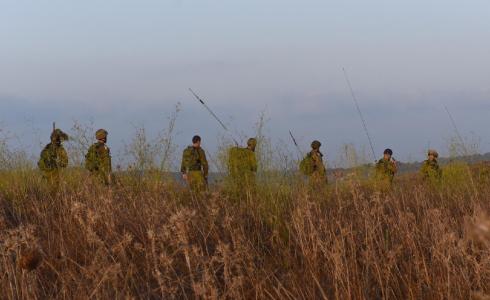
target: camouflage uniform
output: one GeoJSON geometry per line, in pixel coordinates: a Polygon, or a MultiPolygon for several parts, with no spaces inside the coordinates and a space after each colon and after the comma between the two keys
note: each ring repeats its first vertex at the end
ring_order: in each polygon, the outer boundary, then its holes
{"type": "Polygon", "coordinates": [[[231,148],[229,151],[228,169],[229,173],[232,183],[240,185],[241,187],[248,186],[253,186],[255,183],[255,177],[258,167],[256,156],[254,151],[257,143],[255,139],[251,138],[247,143],[248,147],[244,148],[236,147],[231,148]]]}
{"type": "Polygon", "coordinates": [[[56,185],[59,183],[60,175],[60,171],[68,166],[68,157],[67,153],[62,144],[62,141],[68,140],[68,136],[63,132],[59,129],[55,129],[51,135],[51,143],[47,144],[40,154],[40,158],[38,162],[38,166],[43,174],[43,178],[47,180],[51,183],[56,185]]]}
{"type": "Polygon", "coordinates": [[[378,179],[382,180],[386,180],[392,183],[394,179],[394,177],[397,171],[396,163],[392,161],[384,158],[382,158],[377,162],[376,167],[376,174],[378,179]]]}
{"type": "Polygon", "coordinates": [[[96,132],[96,137],[98,141],[90,147],[85,157],[85,166],[88,171],[95,177],[99,178],[103,183],[107,184],[111,184],[112,178],[112,166],[110,150],[108,146],[106,145],[105,140],[107,137],[107,131],[101,129],[96,132]]]}
{"type": "Polygon", "coordinates": [[[308,161],[308,171],[307,173],[309,177],[310,184],[316,186],[329,183],[328,182],[326,171],[326,168],[323,162],[323,155],[320,151],[321,144],[318,140],[314,140],[311,145],[312,151],[309,152],[304,160],[308,161]]]}
{"type": "Polygon", "coordinates": [[[426,180],[440,180],[442,177],[442,171],[437,161],[438,155],[438,153],[434,150],[429,150],[428,154],[429,156],[433,155],[434,159],[433,160],[429,160],[429,159],[424,161],[420,170],[420,174],[421,174],[423,179],[426,180]]]}
{"type": "Polygon", "coordinates": [[[422,165],[420,172],[424,180],[431,179],[441,179],[442,177],[442,171],[437,161],[438,160],[425,160],[422,165]]]}
{"type": "Polygon", "coordinates": [[[314,184],[317,184],[328,183],[327,175],[326,172],[326,168],[323,162],[323,155],[320,151],[314,150],[313,150],[308,154],[311,158],[313,163],[313,172],[310,177],[310,181],[314,184]]]}
{"type": "Polygon", "coordinates": [[[181,167],[182,174],[186,175],[189,186],[192,191],[201,191],[205,190],[207,186],[208,168],[208,164],[205,153],[203,149],[199,147],[189,146],[183,152],[181,167]]]}

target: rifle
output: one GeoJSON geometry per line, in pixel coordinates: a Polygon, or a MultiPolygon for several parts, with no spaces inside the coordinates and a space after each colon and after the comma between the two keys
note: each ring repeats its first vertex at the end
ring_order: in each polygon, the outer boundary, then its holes
{"type": "Polygon", "coordinates": [[[194,96],[206,109],[218,122],[221,126],[231,137],[237,146],[239,145],[237,141],[235,139],[231,134],[227,127],[225,125],[217,116],[206,104],[190,87],[189,90],[194,96]]]}
{"type": "Polygon", "coordinates": [[[369,142],[373,157],[373,160],[376,161],[376,154],[375,154],[373,142],[369,133],[366,122],[364,118],[359,105],[350,81],[346,71],[345,68],[342,68],[345,78],[351,94],[353,100],[360,117],[363,127],[364,130],[369,142]]]}

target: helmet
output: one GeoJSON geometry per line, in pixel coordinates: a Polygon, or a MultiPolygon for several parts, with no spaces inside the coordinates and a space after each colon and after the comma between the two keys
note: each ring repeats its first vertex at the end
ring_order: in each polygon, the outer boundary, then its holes
{"type": "Polygon", "coordinates": [[[432,149],[431,148],[428,152],[428,156],[431,156],[432,155],[436,158],[438,158],[439,155],[437,151],[432,149]]]}
{"type": "Polygon", "coordinates": [[[316,140],[312,142],[311,145],[312,149],[315,149],[316,150],[320,148],[322,144],[318,141],[316,140]]]}
{"type": "Polygon", "coordinates": [[[97,140],[99,140],[107,138],[108,133],[107,131],[103,129],[98,129],[100,130],[97,130],[95,135],[97,140]]]}
{"type": "Polygon", "coordinates": [[[392,150],[388,148],[389,149],[385,149],[384,154],[393,155],[393,151],[392,150]]]}
{"type": "Polygon", "coordinates": [[[69,139],[68,135],[61,130],[59,129],[54,129],[50,137],[51,141],[65,141],[69,139]]]}
{"type": "Polygon", "coordinates": [[[256,138],[250,138],[249,140],[248,138],[247,145],[248,147],[255,148],[257,144],[257,142],[256,138]]]}

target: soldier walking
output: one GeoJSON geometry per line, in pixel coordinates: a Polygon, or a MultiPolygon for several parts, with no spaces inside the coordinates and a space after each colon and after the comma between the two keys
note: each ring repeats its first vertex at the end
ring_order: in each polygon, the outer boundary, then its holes
{"type": "Polygon", "coordinates": [[[38,162],[38,166],[42,173],[44,178],[51,184],[57,186],[60,180],[60,171],[68,166],[68,156],[66,151],[63,146],[63,142],[68,140],[68,135],[59,129],[54,129],[50,136],[51,142],[45,146],[40,155],[40,158],[38,162]]]}
{"type": "Polygon", "coordinates": [[[428,151],[428,159],[424,161],[420,170],[420,173],[423,179],[427,181],[428,180],[440,180],[442,177],[442,171],[438,163],[438,157],[439,155],[437,151],[432,149],[428,151]]]}
{"type": "Polygon", "coordinates": [[[208,174],[209,169],[208,164],[206,157],[205,151],[201,147],[201,137],[196,135],[192,139],[192,145],[188,146],[183,152],[181,167],[181,171],[183,179],[185,180],[190,188],[194,192],[198,192],[203,191],[207,188],[208,174]]]}
{"type": "Polygon", "coordinates": [[[393,157],[393,151],[390,149],[386,149],[383,154],[383,158],[382,158],[377,162],[376,167],[376,176],[378,180],[392,184],[395,175],[397,171],[397,166],[396,162],[393,157]]]}
{"type": "Polygon", "coordinates": [[[95,135],[97,142],[92,145],[89,149],[85,157],[85,167],[93,176],[97,178],[105,184],[109,186],[112,182],[112,166],[110,150],[108,146],[106,145],[107,141],[108,132],[103,129],[97,130],[95,135]]]}
{"type": "Polygon", "coordinates": [[[239,147],[235,147],[231,148],[229,152],[228,169],[230,177],[233,185],[241,188],[246,187],[251,187],[255,185],[255,181],[256,173],[258,168],[256,156],[255,151],[257,145],[257,141],[254,137],[247,140],[247,147],[243,148],[239,147]]]}
{"type": "Polygon", "coordinates": [[[323,155],[320,151],[321,143],[316,140],[311,143],[312,149],[302,161],[300,165],[300,169],[304,175],[309,176],[309,180],[311,185],[316,186],[322,185],[328,183],[327,175],[326,172],[326,168],[323,161],[323,155]]]}

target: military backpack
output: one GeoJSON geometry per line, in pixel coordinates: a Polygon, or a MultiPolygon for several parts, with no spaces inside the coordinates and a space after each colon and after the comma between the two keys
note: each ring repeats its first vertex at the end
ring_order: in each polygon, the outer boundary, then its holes
{"type": "Polygon", "coordinates": [[[313,174],[314,172],[314,161],[312,155],[311,157],[311,153],[308,153],[303,159],[300,163],[299,167],[300,171],[303,175],[309,176],[313,174]]]}

